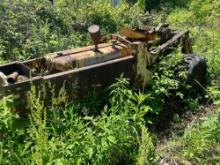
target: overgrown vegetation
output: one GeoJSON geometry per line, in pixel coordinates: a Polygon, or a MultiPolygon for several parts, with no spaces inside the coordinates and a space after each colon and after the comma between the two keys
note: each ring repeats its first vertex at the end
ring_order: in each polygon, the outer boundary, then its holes
{"type": "Polygon", "coordinates": [[[192,35],[194,52],[202,55],[206,58],[208,65],[207,87],[203,89],[205,97],[198,95],[191,97],[190,87],[186,87],[184,79],[186,75],[184,66],[180,65],[181,59],[180,51],[176,50],[153,68],[154,76],[152,85],[142,92],[132,88],[127,80],[122,77],[103,94],[92,93],[88,98],[79,102],[75,101],[67,103],[63,106],[57,106],[53,105],[49,108],[44,106],[34,88],[29,94],[30,114],[25,118],[20,116],[13,111],[15,105],[11,96],[3,98],[0,102],[0,164],[141,164],[216,164],[220,163],[220,148],[219,144],[220,138],[220,113],[219,109],[220,95],[220,66],[220,28],[220,2],[216,0],[187,0],[177,1],[161,0],[149,7],[150,0],[146,1],[136,1],[124,2],[116,7],[112,7],[108,0],[89,0],[85,1],[57,0],[55,6],[44,0],[28,1],[24,0],[12,1],[3,0],[0,5],[0,51],[1,63],[17,59],[27,59],[37,57],[49,52],[90,44],[87,34],[87,27],[93,23],[100,24],[104,33],[115,33],[123,26],[139,26],[143,18],[144,9],[143,4],[152,10],[154,16],[145,13],[152,24],[165,21],[170,23],[172,27],[179,29],[189,29],[192,35]],[[181,125],[182,130],[172,130],[167,124],[171,121],[177,125],[181,125]],[[182,117],[189,111],[196,115],[190,119],[182,117]],[[167,127],[171,129],[170,134],[163,130],[167,127]],[[159,136],[165,132],[166,138],[159,136]]]}
{"type": "Polygon", "coordinates": [[[187,127],[181,134],[181,136],[174,134],[170,140],[167,140],[158,145],[158,151],[163,159],[162,158],[161,162],[182,164],[220,164],[219,149],[219,136],[220,138],[219,130],[220,132],[219,119],[220,112],[219,109],[219,89],[210,88],[208,93],[212,94],[214,102],[212,107],[202,107],[202,114],[199,119],[194,117],[189,123],[182,124],[187,127]]]}
{"type": "Polygon", "coordinates": [[[90,24],[100,24],[104,34],[115,32],[123,25],[127,24],[132,25],[138,25],[138,16],[142,13],[141,9],[136,5],[130,7],[127,3],[123,3],[116,8],[112,7],[108,0],[103,1],[99,0],[94,1],[92,0],[81,1],[61,0],[56,1],[56,5],[52,6],[50,2],[44,0],[28,1],[24,0],[16,1],[10,1],[10,5],[8,0],[3,0],[0,5],[0,28],[1,26],[0,35],[1,33],[0,42],[0,55],[5,60],[9,60],[33,58],[44,54],[44,53],[56,51],[63,49],[85,45],[89,43],[89,40],[87,36],[87,29],[90,24]]]}

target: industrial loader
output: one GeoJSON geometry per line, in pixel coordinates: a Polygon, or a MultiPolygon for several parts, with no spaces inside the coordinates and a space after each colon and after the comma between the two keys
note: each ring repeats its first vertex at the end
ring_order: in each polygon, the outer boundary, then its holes
{"type": "Polygon", "coordinates": [[[161,24],[156,27],[130,28],[126,27],[121,29],[119,35],[116,34],[102,35],[98,25],[93,25],[88,28],[88,31],[94,44],[94,45],[71,49],[50,53],[35,59],[28,60],[23,62],[17,61],[0,66],[0,97],[11,95],[17,96],[24,101],[27,93],[28,93],[33,85],[40,91],[44,91],[45,93],[42,99],[47,100],[51,97],[57,97],[61,92],[59,91],[65,91],[65,101],[69,99],[80,98],[86,95],[89,90],[101,90],[115,82],[117,78],[123,74],[124,77],[129,79],[132,84],[137,87],[143,89],[151,84],[152,76],[151,67],[165,56],[175,50],[177,46],[182,46],[183,60],[188,64],[188,80],[202,84],[204,80],[205,70],[205,59],[201,56],[197,56],[193,54],[191,42],[188,30],[179,31],[170,29],[168,24],[164,24],[161,24]]]}

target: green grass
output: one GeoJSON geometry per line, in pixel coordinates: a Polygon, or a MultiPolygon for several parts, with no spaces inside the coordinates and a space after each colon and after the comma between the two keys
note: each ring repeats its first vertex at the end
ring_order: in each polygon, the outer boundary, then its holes
{"type": "Polygon", "coordinates": [[[218,92],[218,97],[215,97],[215,100],[213,104],[214,108],[207,107],[203,108],[204,113],[200,116],[196,115],[190,122],[183,125],[186,127],[180,137],[177,132],[173,132],[172,137],[162,144],[158,145],[157,149],[161,159],[167,158],[167,162],[174,162],[186,164],[190,162],[194,164],[220,164],[220,159],[219,155],[220,151],[220,147],[219,143],[220,137],[220,123],[219,98],[220,94],[219,90],[215,90],[214,93],[218,92]]]}
{"type": "Polygon", "coordinates": [[[148,112],[148,106],[143,106],[139,109],[135,107],[140,106],[147,98],[142,96],[142,94],[137,94],[127,89],[127,81],[123,79],[111,87],[112,92],[109,96],[109,106],[102,110],[101,114],[97,116],[91,115],[80,115],[82,111],[90,107],[84,107],[84,105],[73,103],[66,104],[65,107],[55,107],[47,110],[36,96],[36,92],[34,87],[29,95],[29,102],[31,109],[28,121],[21,127],[16,127],[15,123],[20,124],[24,120],[15,118],[9,111],[6,100],[2,100],[2,112],[7,112],[7,114],[1,112],[1,117],[8,122],[0,122],[2,136],[1,141],[1,155],[0,160],[1,164],[18,164],[29,164],[33,163],[38,164],[55,164],[59,163],[64,164],[116,164],[120,163],[133,164],[137,161],[146,162],[151,161],[154,153],[152,141],[146,128],[143,116],[148,112]],[[116,91],[120,91],[119,95],[116,91]]]}

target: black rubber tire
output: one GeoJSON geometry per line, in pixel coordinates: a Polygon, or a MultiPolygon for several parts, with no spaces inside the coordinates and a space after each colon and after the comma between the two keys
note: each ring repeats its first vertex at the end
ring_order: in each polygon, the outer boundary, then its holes
{"type": "Polygon", "coordinates": [[[187,67],[188,74],[187,77],[187,84],[190,84],[193,88],[200,89],[204,87],[205,85],[206,75],[207,71],[207,67],[205,58],[199,55],[191,54],[186,54],[184,58],[184,62],[186,63],[187,67]]]}

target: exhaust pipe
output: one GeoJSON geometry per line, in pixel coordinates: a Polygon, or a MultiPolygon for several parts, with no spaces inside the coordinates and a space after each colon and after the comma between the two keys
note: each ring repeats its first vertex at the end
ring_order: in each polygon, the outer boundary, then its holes
{"type": "Polygon", "coordinates": [[[98,51],[98,44],[99,44],[102,37],[100,31],[100,27],[97,25],[91,25],[88,29],[89,35],[90,33],[91,39],[92,39],[95,46],[95,47],[94,51],[98,51]]]}

